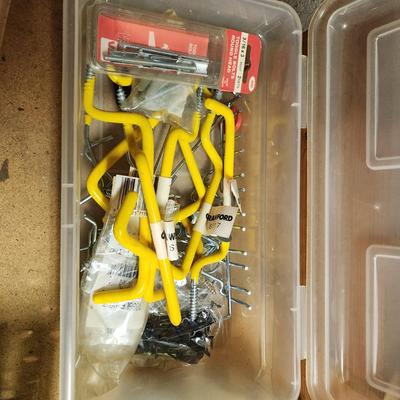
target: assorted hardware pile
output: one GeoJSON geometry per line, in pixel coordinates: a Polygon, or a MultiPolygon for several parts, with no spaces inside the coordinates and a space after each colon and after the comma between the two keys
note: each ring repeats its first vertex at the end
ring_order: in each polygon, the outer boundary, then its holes
{"type": "MultiPolygon", "coordinates": [[[[247,255],[246,249],[236,249],[231,246],[232,235],[242,235],[246,228],[238,223],[245,217],[239,198],[246,188],[239,186],[245,175],[234,167],[244,149],[239,148],[242,120],[243,93],[254,90],[258,66],[255,60],[260,51],[259,39],[253,35],[219,28],[198,27],[200,34],[177,29],[169,18],[167,27],[159,16],[131,12],[122,18],[123,11],[101,5],[94,13],[97,29],[94,56],[87,68],[83,89],[84,126],[83,131],[84,157],[91,168],[86,181],[86,194],[81,198],[82,216],[82,263],[80,317],[80,365],[91,365],[89,370],[104,378],[116,380],[129,362],[150,364],[165,360],[196,364],[206,355],[210,355],[214,340],[224,320],[233,317],[233,303],[251,310],[244,298],[252,293],[245,288],[233,284],[235,270],[244,273],[248,267],[233,258],[247,255]],[[166,41],[162,47],[144,44],[146,34],[153,41],[155,32],[164,35],[166,41]],[[98,105],[109,104],[111,99],[116,104],[112,110],[104,110],[98,105]],[[146,22],[158,18],[161,26],[155,27],[146,22]],[[224,84],[241,90],[220,90],[224,84]],[[187,53],[181,52],[185,41],[191,50],[187,53]],[[104,135],[105,127],[113,129],[112,135],[104,135]],[[215,54],[225,54],[218,62],[215,54]],[[253,58],[247,58],[250,45],[253,58]],[[140,28],[146,32],[142,38],[140,28]]],[[[96,381],[86,372],[81,374],[85,382],[96,381]]]]}
{"type": "MultiPolygon", "coordinates": [[[[150,314],[138,351],[139,353],[166,354],[186,362],[198,362],[202,355],[208,354],[213,338],[209,333],[211,326],[232,315],[232,302],[250,308],[249,304],[233,295],[234,292],[250,295],[250,290],[231,284],[232,269],[247,271],[247,266],[231,260],[233,254],[247,255],[247,251],[230,248],[230,239],[206,234],[206,222],[212,220],[211,209],[217,206],[231,206],[232,198],[230,184],[236,180],[244,177],[244,172],[234,175],[234,157],[244,151],[235,149],[242,117],[235,104],[241,97],[231,95],[224,105],[221,92],[205,90],[207,97],[200,86],[197,90],[197,109],[194,114],[193,132],[187,132],[179,128],[170,127],[162,151],[160,174],[156,178],[157,182],[156,189],[154,183],[154,151],[158,121],[139,114],[99,110],[93,104],[96,75],[89,67],[84,92],[85,122],[84,139],[84,155],[93,167],[87,180],[88,195],[81,200],[82,205],[92,198],[106,213],[110,211],[110,199],[113,176],[112,166],[119,160],[125,160],[127,176],[131,170],[132,182],[140,184],[130,186],[123,196],[119,193],[120,207],[116,212],[113,233],[120,245],[138,257],[132,267],[133,276],[137,277],[129,288],[97,291],[93,293],[93,303],[98,304],[121,303],[141,298],[150,303],[165,303],[165,315],[158,313],[150,314]],[[90,127],[93,120],[115,123],[122,127],[126,136],[99,161],[94,153],[98,147],[113,139],[109,136],[97,141],[90,141],[90,127]],[[185,164],[193,181],[194,189],[189,189],[188,196],[191,200],[190,204],[179,204],[180,196],[174,194],[173,183],[185,164]],[[209,169],[202,174],[197,165],[196,154],[201,146],[211,161],[209,169]],[[128,232],[128,226],[131,216],[139,215],[139,240],[128,232]],[[175,242],[178,258],[171,261],[166,247],[171,244],[165,238],[168,233],[175,242]],[[165,227],[166,209],[172,203],[177,211],[169,218],[174,230],[166,232],[165,227]],[[199,304],[199,281],[202,281],[202,291],[210,291],[214,294],[207,305],[204,300],[199,304]],[[184,158],[173,164],[178,144],[184,158]],[[135,207],[139,197],[144,207],[139,213],[135,207]],[[182,307],[180,298],[189,299],[187,307],[182,307]],[[212,308],[224,309],[224,316],[214,312],[212,308]],[[130,166],[129,159],[133,160],[134,169],[130,166]],[[202,119],[203,108],[208,111],[202,119]],[[175,281],[179,282],[179,294],[175,281]],[[160,288],[156,289],[158,279],[160,288]]],[[[96,251],[96,244],[100,229],[94,218],[85,213],[82,220],[90,225],[87,243],[80,251],[87,252],[88,260],[85,265],[90,265],[90,258],[96,251]]],[[[120,105],[122,86],[116,85],[116,100],[120,105]]],[[[233,224],[232,229],[236,232],[245,232],[244,226],[233,224]]],[[[237,214],[243,218],[246,214],[234,207],[237,214]]],[[[118,82],[121,77],[110,76],[118,82]]],[[[234,221],[236,216],[227,219],[234,221]]]]}

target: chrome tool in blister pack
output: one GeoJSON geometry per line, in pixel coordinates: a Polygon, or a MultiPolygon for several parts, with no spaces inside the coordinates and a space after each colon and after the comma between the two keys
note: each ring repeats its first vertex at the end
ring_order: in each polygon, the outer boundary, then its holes
{"type": "Polygon", "coordinates": [[[176,72],[178,74],[182,73],[203,76],[207,76],[209,63],[208,58],[204,57],[195,56],[163,49],[119,41],[116,47],[109,46],[108,54],[104,56],[104,60],[110,62],[118,64],[123,64],[140,68],[157,69],[176,72]]]}

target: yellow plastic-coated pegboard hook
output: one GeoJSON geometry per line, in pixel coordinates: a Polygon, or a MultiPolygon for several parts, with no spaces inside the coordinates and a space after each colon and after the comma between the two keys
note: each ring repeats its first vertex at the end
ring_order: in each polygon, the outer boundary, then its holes
{"type": "MultiPolygon", "coordinates": [[[[193,227],[191,223],[188,218],[186,218],[181,221],[183,227],[188,235],[191,236],[193,231],[193,227]]],[[[199,245],[197,249],[197,255],[202,255],[204,250],[203,243],[200,241],[199,245]]]]}
{"type": "Polygon", "coordinates": [[[129,151],[128,143],[126,139],[124,139],[109,152],[92,170],[89,175],[87,179],[87,191],[92,197],[95,202],[106,212],[109,210],[109,200],[104,194],[100,188],[99,183],[101,179],[108,170],[129,151]]]}
{"type": "Polygon", "coordinates": [[[193,227],[192,233],[181,268],[181,275],[186,276],[191,268],[193,261],[196,255],[196,251],[201,241],[201,237],[205,232],[206,220],[206,216],[209,212],[211,208],[223,175],[223,163],[221,158],[211,142],[210,134],[211,134],[212,127],[216,114],[211,111],[208,114],[201,128],[201,142],[206,153],[210,159],[214,169],[214,173],[209,186],[204,197],[195,225],[193,227]]]}
{"type": "Polygon", "coordinates": [[[92,170],[89,175],[87,179],[87,188],[88,192],[92,197],[95,202],[106,212],[109,210],[109,200],[104,194],[100,188],[99,183],[101,179],[110,168],[114,165],[124,156],[129,152],[129,147],[127,139],[123,139],[120,143],[113,148],[110,152],[106,154],[92,170]]]}
{"type": "MultiPolygon", "coordinates": [[[[200,128],[201,115],[199,111],[195,111],[193,118],[192,132],[188,132],[182,129],[175,129],[168,135],[163,156],[159,181],[157,189],[157,198],[160,208],[164,211],[170,192],[172,173],[176,148],[179,145],[197,194],[198,198],[196,201],[180,209],[173,217],[174,222],[177,223],[185,221],[199,209],[201,202],[205,194],[205,186],[191,147],[191,143],[197,138],[200,128]]],[[[202,254],[203,247],[200,241],[197,250],[197,254],[202,254]]],[[[185,277],[180,273],[175,272],[175,278],[177,274],[181,280],[185,277]]]]}
{"type": "MultiPolygon", "coordinates": [[[[123,139],[120,143],[111,150],[92,170],[87,180],[87,190],[94,200],[105,212],[109,211],[109,199],[104,194],[100,188],[99,183],[101,179],[110,168],[119,160],[129,152],[129,148],[127,140],[123,139]]],[[[140,241],[149,248],[151,244],[151,235],[149,223],[146,217],[140,217],[139,222],[140,241]]],[[[145,301],[152,302],[160,300],[165,297],[164,296],[163,292],[153,292],[153,289],[149,289],[145,291],[145,301]]],[[[153,282],[155,277],[157,264],[150,264],[149,266],[151,273],[150,281],[153,282]]],[[[139,258],[139,267],[140,269],[143,262],[145,268],[147,268],[147,259],[139,258]]]]}
{"type": "MultiPolygon", "coordinates": [[[[225,134],[224,157],[224,179],[228,181],[232,180],[234,175],[234,162],[235,140],[235,127],[234,116],[232,110],[226,106],[212,99],[206,99],[205,107],[220,115],[222,115],[225,120],[225,134]]],[[[197,285],[201,270],[206,266],[223,260],[227,256],[230,246],[230,241],[222,241],[218,251],[211,255],[199,258],[193,265],[190,271],[191,278],[197,285]]],[[[229,193],[224,193],[223,200],[223,205],[227,206],[231,206],[231,200],[230,185],[228,185],[229,193]]],[[[207,155],[210,157],[209,150],[206,150],[207,155]]],[[[210,141],[209,145],[213,146],[210,141]]]]}
{"type": "MultiPolygon", "coordinates": [[[[94,167],[89,176],[87,182],[87,188],[89,193],[98,204],[102,207],[105,212],[109,211],[109,200],[103,193],[98,185],[101,178],[109,169],[129,151],[127,140],[125,138],[116,146],[94,167]]],[[[149,262],[148,258],[141,256],[139,260],[139,269],[148,269],[149,273],[148,277],[149,283],[144,292],[144,299],[148,302],[153,302],[161,300],[165,297],[163,290],[154,291],[154,282],[157,266],[157,259],[154,252],[154,258],[155,262],[149,262]]],[[[139,256],[139,253],[134,252],[126,243],[132,242],[128,234],[127,227],[129,219],[126,216],[126,209],[117,214],[117,219],[116,224],[120,226],[115,232],[117,231],[116,237],[122,246],[127,248],[139,256]],[[126,223],[124,231],[120,228],[126,223]]],[[[151,243],[151,235],[149,223],[146,217],[141,217],[139,221],[140,227],[140,242],[149,249],[151,243]]],[[[128,301],[141,296],[134,297],[138,289],[133,292],[130,289],[122,293],[120,297],[111,294],[104,302],[117,301],[124,301],[126,300],[119,300],[123,295],[128,301]]],[[[102,292],[103,294],[99,298],[105,299],[109,292],[102,292]]],[[[131,208],[131,212],[134,208],[134,204],[131,208]]]]}
{"type": "Polygon", "coordinates": [[[138,193],[134,192],[128,192],[116,217],[113,232],[116,239],[121,245],[146,262],[138,268],[138,278],[134,287],[123,289],[107,290],[96,292],[93,296],[93,300],[95,304],[103,304],[128,301],[143,297],[148,302],[153,302],[161,300],[165,297],[163,290],[154,291],[154,286],[155,272],[158,264],[156,254],[149,246],[151,244],[144,244],[136,239],[128,233],[128,227],[129,221],[137,201],[138,193]]]}
{"type": "MultiPolygon", "coordinates": [[[[136,79],[132,76],[121,74],[114,72],[109,72],[107,75],[112,82],[119,86],[125,87],[132,86],[135,80],[136,79]]],[[[150,124],[153,129],[160,123],[160,118],[158,114],[160,114],[158,112],[154,112],[152,116],[148,119],[150,124]]],[[[139,141],[141,138],[141,132],[134,128],[132,128],[136,130],[135,131],[134,133],[137,140],[139,141]]]]}
{"type": "Polygon", "coordinates": [[[197,284],[198,283],[201,271],[205,266],[213,264],[218,262],[224,259],[227,255],[229,251],[230,246],[230,242],[221,242],[219,250],[215,253],[209,256],[201,257],[195,261],[190,271],[190,276],[191,280],[197,284]]]}
{"type": "Polygon", "coordinates": [[[181,150],[196,191],[199,199],[195,202],[183,208],[176,213],[174,217],[174,222],[177,223],[194,214],[199,208],[201,200],[205,194],[205,187],[190,144],[198,137],[200,127],[201,115],[199,111],[196,111],[193,116],[193,121],[192,132],[188,132],[180,128],[175,129],[170,132],[166,141],[161,168],[159,181],[157,189],[157,199],[161,210],[164,210],[170,193],[170,189],[172,181],[172,173],[176,149],[179,144],[181,150]]]}
{"type": "MultiPolygon", "coordinates": [[[[139,233],[140,241],[145,245],[149,247],[151,244],[151,233],[149,223],[147,217],[140,216],[139,221],[139,233]]],[[[108,73],[108,77],[116,84],[120,86],[130,86],[134,83],[134,78],[130,76],[113,73],[108,73]]],[[[140,141],[142,136],[140,131],[134,126],[124,125],[124,131],[126,138],[133,137],[138,142],[140,141]]],[[[151,302],[156,300],[153,299],[161,299],[165,296],[161,290],[157,295],[151,290],[147,290],[144,297],[146,301],[151,302]]],[[[154,113],[154,117],[149,118],[149,122],[152,129],[153,129],[158,125],[160,121],[157,117],[157,113],[154,113]]],[[[140,256],[139,261],[139,268],[148,268],[148,262],[140,256]]],[[[156,266],[151,265],[151,277],[150,280],[153,281],[156,274],[156,266]]],[[[150,163],[153,152],[149,154],[150,148],[146,148],[148,158],[150,163]]],[[[150,165],[152,170],[154,166],[150,165]]]]}
{"type": "MultiPolygon", "coordinates": [[[[143,138],[143,150],[147,158],[151,171],[153,171],[154,165],[154,141],[152,131],[150,136],[150,131],[142,131],[136,128],[139,127],[126,124],[123,124],[124,132],[127,140],[134,140],[138,143],[143,138]]],[[[140,216],[139,221],[139,232],[140,240],[144,245],[151,246],[151,233],[149,223],[147,217],[140,216]]],[[[133,82],[133,78],[125,75],[108,73],[108,76],[113,82],[121,86],[130,86],[133,82]]],[[[161,299],[163,298],[163,294],[155,295],[153,291],[146,290],[145,299],[149,302],[154,301],[154,298],[161,299]]],[[[159,119],[153,118],[149,118],[149,124],[153,130],[159,123],[159,119]]],[[[139,269],[143,268],[147,268],[147,260],[140,256],[139,261],[139,269]]],[[[151,276],[155,277],[156,272],[156,268],[151,264],[151,276]]],[[[104,115],[104,111],[102,116],[108,118],[113,118],[115,115],[104,115]]],[[[139,125],[141,129],[143,128],[139,125]]],[[[89,88],[91,90],[90,85],[89,88]]]]}
{"type": "Polygon", "coordinates": [[[173,325],[179,325],[181,321],[181,313],[174,281],[173,270],[173,266],[169,261],[165,243],[163,237],[163,226],[155,192],[153,184],[153,177],[150,171],[146,157],[143,152],[139,149],[134,139],[129,139],[130,151],[136,165],[141,183],[141,187],[148,216],[154,246],[158,261],[158,266],[161,276],[167,304],[167,309],[170,320],[173,325]]]}
{"type": "Polygon", "coordinates": [[[134,137],[130,132],[125,132],[129,145],[130,151],[136,165],[141,183],[141,187],[150,225],[150,228],[158,262],[158,269],[160,270],[167,306],[168,314],[171,321],[174,325],[178,325],[181,320],[181,314],[173,276],[173,267],[168,258],[164,239],[162,238],[163,232],[163,227],[153,184],[153,176],[150,170],[148,162],[144,153],[140,150],[134,137]]]}
{"type": "MultiPolygon", "coordinates": [[[[108,111],[100,110],[94,106],[95,75],[93,74],[86,79],[84,86],[83,100],[85,112],[89,117],[103,122],[121,124],[128,130],[132,130],[132,134],[135,134],[135,130],[132,126],[136,126],[139,128],[142,140],[143,151],[148,159],[148,163],[153,170],[154,164],[154,141],[152,128],[147,118],[142,115],[135,113],[108,111]]],[[[138,139],[137,134],[136,132],[136,139],[138,139]]]]}
{"type": "Polygon", "coordinates": [[[194,85],[194,89],[196,90],[200,87],[202,88],[203,94],[204,96],[208,98],[213,96],[214,95],[211,90],[208,87],[204,86],[194,85]]]}
{"type": "Polygon", "coordinates": [[[127,75],[117,73],[113,72],[108,72],[107,74],[110,80],[115,83],[115,84],[120,86],[127,87],[132,85],[135,79],[134,77],[127,75]]]}
{"type": "MultiPolygon", "coordinates": [[[[154,141],[152,129],[160,122],[155,119],[148,120],[144,117],[138,114],[106,111],[98,109],[93,105],[95,84],[95,74],[89,74],[84,86],[84,94],[83,99],[85,111],[87,113],[86,120],[93,118],[104,122],[119,123],[123,125],[126,137],[133,137],[137,142],[142,138],[143,150],[146,156],[152,171],[154,167],[154,141]]],[[[104,195],[98,186],[100,179],[108,170],[104,167],[113,165],[117,160],[111,164],[107,162],[113,158],[114,151],[112,151],[110,157],[106,157],[91,173],[87,182],[88,191],[99,205],[107,212],[109,200],[104,195]]],[[[146,222],[140,217],[140,235],[142,240],[146,241],[150,235],[146,222]]],[[[110,77],[114,82],[117,77],[119,79],[118,83],[129,84],[128,80],[121,82],[121,75],[111,76],[110,77]]],[[[114,153],[117,153],[119,158],[122,156],[116,148],[114,153]]]]}
{"type": "Polygon", "coordinates": [[[204,104],[205,108],[224,118],[225,124],[225,134],[224,157],[224,178],[229,179],[233,179],[234,173],[234,165],[235,143],[235,122],[234,115],[231,109],[225,105],[213,99],[206,99],[204,104]]]}
{"type": "Polygon", "coordinates": [[[139,268],[137,281],[134,287],[122,289],[107,290],[94,293],[93,300],[95,304],[103,304],[127,301],[133,300],[139,298],[144,297],[147,287],[150,283],[151,266],[157,265],[157,258],[155,253],[148,247],[143,244],[127,233],[127,229],[129,221],[137,201],[138,193],[134,192],[127,193],[115,220],[113,232],[116,239],[122,246],[141,258],[146,259],[147,263],[145,267],[139,268]]]}
{"type": "MultiPolygon", "coordinates": [[[[154,143],[152,133],[148,128],[145,118],[137,114],[131,114],[116,112],[107,112],[93,107],[95,76],[89,78],[85,84],[84,91],[84,104],[87,115],[87,119],[92,118],[100,120],[104,122],[119,123],[123,124],[125,133],[127,138],[133,138],[138,141],[143,137],[143,150],[146,155],[147,162],[153,169],[154,163],[154,143]],[[141,131],[136,130],[132,125],[139,127],[141,131]]],[[[129,147],[127,139],[125,139],[111,151],[106,156],[94,169],[89,176],[87,184],[89,192],[106,212],[109,208],[109,202],[98,186],[98,183],[107,170],[129,151],[129,147]]],[[[148,245],[151,240],[151,235],[148,223],[147,218],[140,218],[140,224],[141,232],[140,239],[148,245]]],[[[164,293],[160,291],[155,292],[153,287],[144,291],[145,300],[150,301],[158,301],[164,297],[164,293]]],[[[149,265],[150,276],[149,281],[153,285],[156,269],[151,262],[149,265]]],[[[171,310],[172,318],[176,321],[181,317],[177,318],[176,305],[175,308],[172,300],[171,310]]],[[[160,121],[153,119],[149,122],[151,128],[155,127],[160,121]]],[[[111,298],[114,298],[112,293],[111,298]]],[[[178,304],[178,311],[180,312],[178,304]]]]}
{"type": "MultiPolygon", "coordinates": [[[[155,267],[156,262],[160,271],[163,285],[163,289],[167,304],[167,310],[171,323],[175,325],[179,325],[181,321],[181,313],[174,281],[172,266],[168,259],[164,240],[162,239],[163,227],[154,190],[152,175],[145,155],[139,148],[136,142],[127,136],[130,141],[130,150],[138,171],[141,183],[141,187],[147,211],[152,235],[155,248],[155,252],[141,242],[129,237],[126,227],[129,218],[132,211],[132,203],[136,203],[137,195],[127,194],[129,203],[119,211],[117,218],[120,222],[114,232],[117,238],[124,247],[130,248],[133,253],[138,255],[144,262],[139,264],[139,271],[143,272],[143,267],[147,262],[149,267],[145,269],[144,278],[148,282],[143,286],[142,281],[135,286],[133,294],[136,295],[139,293],[143,295],[147,301],[153,301],[164,298],[159,292],[154,293],[155,267]],[[148,249],[144,253],[143,248],[148,249]]],[[[121,298],[117,289],[113,291],[103,291],[100,298],[106,299],[109,302],[119,302],[121,298]]],[[[132,292],[124,290],[122,297],[126,300],[132,292]]]]}

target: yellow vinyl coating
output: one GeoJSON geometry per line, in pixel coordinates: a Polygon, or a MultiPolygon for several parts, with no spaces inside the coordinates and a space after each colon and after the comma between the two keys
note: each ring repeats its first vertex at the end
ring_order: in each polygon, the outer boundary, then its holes
{"type": "MultiPolygon", "coordinates": [[[[137,168],[141,184],[142,191],[150,224],[154,224],[161,223],[161,218],[153,183],[153,176],[150,171],[149,164],[145,155],[139,148],[133,136],[128,133],[127,138],[129,142],[129,148],[137,168]]],[[[158,261],[158,267],[160,271],[166,300],[167,302],[167,310],[171,323],[175,325],[179,325],[181,321],[181,316],[180,307],[174,281],[173,267],[168,258],[159,259],[157,255],[158,261]]],[[[153,242],[159,238],[153,238],[153,242]]],[[[152,283],[154,286],[154,279],[152,283]]]]}
{"type": "MultiPolygon", "coordinates": [[[[234,173],[234,153],[235,145],[234,141],[235,133],[235,129],[234,116],[232,110],[228,107],[212,99],[206,99],[205,103],[205,107],[213,113],[220,115],[222,115],[225,120],[225,135],[224,158],[224,178],[229,179],[227,180],[233,179],[234,173]]],[[[230,242],[221,242],[219,250],[215,253],[211,255],[199,258],[193,265],[190,271],[191,279],[197,283],[198,283],[201,270],[206,266],[223,260],[227,256],[230,246],[230,242]]],[[[212,144],[206,140],[204,142],[206,145],[205,149],[207,154],[212,161],[215,156],[211,156],[216,149],[211,149],[212,144]]],[[[206,193],[205,202],[207,199],[207,195],[206,193]]]]}
{"type": "Polygon", "coordinates": [[[107,74],[111,81],[120,86],[125,86],[123,87],[131,86],[134,81],[134,77],[126,75],[115,73],[111,73],[111,72],[107,74]]]}
{"type": "Polygon", "coordinates": [[[83,101],[85,112],[92,118],[103,122],[120,124],[124,125],[124,129],[130,129],[129,126],[135,125],[140,129],[143,145],[143,150],[147,156],[149,165],[153,170],[154,162],[154,141],[152,128],[147,118],[142,115],[136,113],[118,112],[120,111],[115,112],[100,110],[93,105],[94,97],[95,77],[88,78],[84,85],[83,101]]]}
{"type": "Polygon", "coordinates": [[[145,292],[146,287],[149,283],[149,275],[150,269],[145,267],[152,265],[157,264],[157,260],[155,252],[127,233],[127,227],[133,210],[137,201],[138,193],[134,192],[128,192],[115,220],[113,232],[116,239],[121,245],[139,257],[144,259],[148,262],[143,266],[146,268],[140,268],[136,285],[132,288],[109,290],[97,292],[93,294],[93,300],[95,304],[102,304],[119,302],[131,300],[142,297],[145,292]]]}
{"type": "Polygon", "coordinates": [[[215,253],[206,257],[202,257],[195,261],[190,271],[190,276],[192,280],[198,283],[201,270],[206,266],[212,264],[216,263],[222,260],[227,256],[230,246],[230,242],[221,242],[219,250],[215,253]]]}
{"type": "Polygon", "coordinates": [[[172,173],[176,149],[179,144],[190,175],[197,193],[199,200],[179,210],[174,217],[174,222],[177,223],[194,214],[198,210],[205,193],[205,186],[190,145],[197,137],[200,129],[201,116],[199,112],[195,112],[193,118],[192,134],[182,129],[174,129],[169,134],[165,145],[160,175],[165,178],[171,178],[172,173]]]}
{"type": "MultiPolygon", "coordinates": [[[[215,114],[211,112],[207,116],[201,128],[201,141],[204,149],[213,164],[214,172],[210,185],[207,190],[202,202],[212,206],[212,205],[220,183],[223,173],[223,164],[220,156],[212,144],[210,135],[213,123],[215,118],[215,114]]],[[[201,241],[202,231],[199,231],[195,223],[193,230],[192,235],[183,260],[181,268],[183,273],[187,274],[191,267],[196,254],[196,251],[201,241]]]]}
{"type": "Polygon", "coordinates": [[[91,195],[93,199],[104,211],[108,211],[109,207],[109,200],[103,193],[99,187],[99,181],[108,170],[120,159],[129,151],[128,142],[124,139],[109,152],[92,170],[89,175],[87,179],[87,192],[91,195]]]}
{"type": "Polygon", "coordinates": [[[214,113],[223,117],[225,121],[225,138],[224,161],[224,174],[225,178],[229,179],[233,179],[234,173],[234,157],[235,145],[234,141],[235,135],[235,124],[234,115],[231,109],[225,105],[213,99],[206,99],[204,104],[207,109],[214,113]]]}

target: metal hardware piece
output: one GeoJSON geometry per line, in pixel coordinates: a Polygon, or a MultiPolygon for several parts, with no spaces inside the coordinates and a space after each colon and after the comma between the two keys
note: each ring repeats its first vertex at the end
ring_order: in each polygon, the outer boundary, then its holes
{"type": "Polygon", "coordinates": [[[120,41],[115,48],[110,48],[108,54],[104,56],[104,60],[109,62],[135,66],[142,68],[149,68],[174,71],[177,73],[183,73],[204,76],[208,76],[208,70],[209,62],[208,58],[189,55],[184,53],[175,52],[143,45],[138,45],[120,41]]]}
{"type": "Polygon", "coordinates": [[[193,281],[191,281],[190,292],[190,318],[191,322],[196,320],[198,309],[197,311],[198,294],[198,290],[197,283],[193,281]]]}

